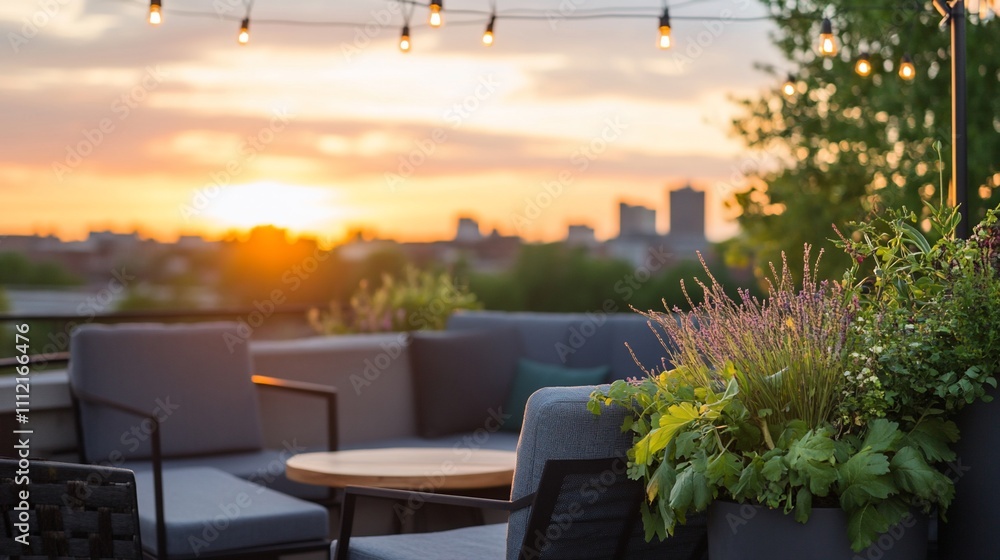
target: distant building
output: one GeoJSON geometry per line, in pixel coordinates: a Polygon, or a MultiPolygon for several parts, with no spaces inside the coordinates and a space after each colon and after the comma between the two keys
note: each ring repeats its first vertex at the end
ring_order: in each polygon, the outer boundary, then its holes
{"type": "Polygon", "coordinates": [[[646,236],[654,236],[657,234],[656,227],[656,210],[640,206],[629,205],[623,202],[619,204],[619,237],[646,236]]]}
{"type": "Polygon", "coordinates": [[[597,243],[594,229],[588,225],[578,224],[572,224],[568,226],[566,242],[567,244],[576,246],[595,247],[597,243]]]}
{"type": "Polygon", "coordinates": [[[467,217],[460,217],[454,241],[460,243],[474,243],[484,239],[478,223],[475,219],[467,217]]]}
{"type": "Polygon", "coordinates": [[[706,192],[693,190],[692,186],[688,185],[683,188],[667,192],[670,222],[670,229],[667,239],[672,251],[678,258],[685,259],[695,258],[698,251],[704,252],[709,246],[706,234],[706,192]]]}

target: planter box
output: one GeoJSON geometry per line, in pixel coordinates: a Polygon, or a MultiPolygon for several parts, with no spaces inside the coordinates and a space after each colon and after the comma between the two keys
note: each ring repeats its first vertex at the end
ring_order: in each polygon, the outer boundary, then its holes
{"type": "Polygon", "coordinates": [[[866,550],[856,553],[852,551],[847,534],[847,516],[840,508],[814,508],[807,524],[802,524],[795,521],[792,515],[786,515],[780,510],[771,510],[762,506],[716,501],[709,508],[708,523],[709,555],[712,560],[741,560],[763,558],[770,560],[913,560],[926,559],[928,536],[928,518],[923,515],[915,515],[907,518],[884,534],[866,550]]]}

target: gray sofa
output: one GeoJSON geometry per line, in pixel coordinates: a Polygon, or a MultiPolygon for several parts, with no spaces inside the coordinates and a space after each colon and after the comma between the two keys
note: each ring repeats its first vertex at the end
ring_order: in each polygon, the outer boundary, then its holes
{"type": "MultiPolygon", "coordinates": [[[[474,380],[476,397],[495,404],[495,408],[482,406],[479,422],[452,433],[428,436],[423,428],[428,415],[441,413],[440,408],[421,407],[420,397],[428,391],[437,393],[441,403],[458,403],[471,396],[448,384],[421,375],[413,356],[415,342],[423,338],[457,338],[466,333],[515,333],[518,356],[535,362],[574,368],[610,367],[606,381],[644,375],[631,353],[647,368],[660,367],[666,352],[643,316],[634,313],[600,314],[514,313],[481,311],[456,313],[449,319],[445,334],[409,335],[399,333],[321,337],[289,341],[262,341],[251,344],[256,373],[335,386],[338,390],[338,417],[340,449],[384,447],[451,446],[515,450],[519,433],[498,428],[495,413],[506,401],[513,380],[474,380]]],[[[326,440],[321,421],[312,426],[283,426],[280,418],[267,412],[291,405],[284,395],[262,395],[264,415],[272,419],[265,428],[277,434],[297,433],[300,439],[294,444],[303,447],[326,440]]],[[[479,376],[477,368],[467,368],[465,376],[479,376]]],[[[465,344],[458,339],[459,350],[465,344]]]]}

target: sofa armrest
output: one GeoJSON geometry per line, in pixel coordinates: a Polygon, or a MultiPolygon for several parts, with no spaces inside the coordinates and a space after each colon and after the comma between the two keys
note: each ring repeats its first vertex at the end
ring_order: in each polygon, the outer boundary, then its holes
{"type": "Polygon", "coordinates": [[[332,387],[320,384],[296,381],[261,375],[252,375],[252,382],[259,387],[286,392],[291,392],[325,399],[327,410],[328,451],[336,451],[338,447],[338,441],[337,390],[332,387]]]}

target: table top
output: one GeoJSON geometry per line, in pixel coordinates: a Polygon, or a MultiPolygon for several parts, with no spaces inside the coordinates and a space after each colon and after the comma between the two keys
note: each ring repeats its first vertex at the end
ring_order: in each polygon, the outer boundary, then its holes
{"type": "Polygon", "coordinates": [[[512,481],[515,463],[515,452],[505,451],[448,447],[444,448],[385,448],[297,454],[287,460],[286,474],[289,479],[304,483],[334,487],[363,486],[411,490],[434,491],[444,489],[470,489],[509,486],[512,481]]]}

